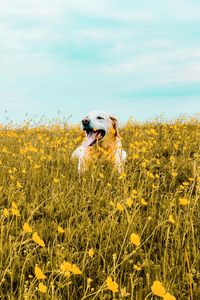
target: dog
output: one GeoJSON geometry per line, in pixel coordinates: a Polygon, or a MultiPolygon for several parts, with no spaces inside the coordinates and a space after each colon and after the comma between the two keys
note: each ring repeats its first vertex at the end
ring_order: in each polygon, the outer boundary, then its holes
{"type": "Polygon", "coordinates": [[[87,116],[83,118],[82,123],[82,128],[85,132],[85,138],[80,146],[72,153],[72,158],[78,158],[78,169],[79,173],[86,170],[89,165],[93,160],[93,158],[97,158],[103,157],[107,160],[112,162],[117,169],[119,173],[123,173],[123,165],[126,158],[126,152],[122,148],[122,146],[118,129],[118,122],[115,116],[99,111],[91,111],[87,116]]]}

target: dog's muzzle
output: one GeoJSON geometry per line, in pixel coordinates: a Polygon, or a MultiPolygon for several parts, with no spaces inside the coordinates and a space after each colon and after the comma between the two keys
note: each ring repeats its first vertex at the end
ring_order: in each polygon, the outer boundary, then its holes
{"type": "Polygon", "coordinates": [[[87,126],[88,124],[84,126],[83,125],[83,130],[86,132],[87,138],[85,142],[84,143],[85,146],[92,146],[98,142],[100,142],[104,137],[106,133],[105,130],[101,129],[98,130],[94,128],[87,126]]]}

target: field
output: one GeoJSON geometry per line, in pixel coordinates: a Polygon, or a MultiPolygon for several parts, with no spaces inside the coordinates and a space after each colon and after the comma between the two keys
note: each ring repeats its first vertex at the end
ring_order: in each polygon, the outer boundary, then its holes
{"type": "Polygon", "coordinates": [[[83,135],[78,126],[70,126],[62,123],[41,125],[33,127],[26,123],[18,127],[0,126],[0,220],[1,224],[0,245],[0,299],[21,300],[45,299],[96,300],[121,299],[144,300],[156,299],[173,300],[200,300],[200,124],[199,119],[192,118],[175,120],[167,122],[157,120],[142,124],[130,121],[120,129],[123,146],[128,155],[124,171],[120,176],[106,161],[94,161],[89,170],[79,177],[76,162],[71,160],[71,153],[81,142],[83,135]]]}

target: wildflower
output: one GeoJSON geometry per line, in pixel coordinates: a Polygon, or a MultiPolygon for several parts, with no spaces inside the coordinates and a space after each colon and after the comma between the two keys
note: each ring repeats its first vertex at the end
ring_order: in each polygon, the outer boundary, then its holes
{"type": "Polygon", "coordinates": [[[168,221],[172,223],[173,224],[175,224],[175,221],[172,215],[169,215],[168,221]]]}
{"type": "Polygon", "coordinates": [[[35,164],[33,168],[35,169],[39,169],[41,166],[42,165],[35,164]]]}
{"type": "Polygon", "coordinates": [[[173,156],[171,156],[170,159],[170,161],[173,161],[171,162],[175,161],[175,157],[173,156]]]}
{"type": "Polygon", "coordinates": [[[189,204],[189,200],[186,198],[180,198],[179,201],[180,204],[184,206],[189,204]]]}
{"type": "Polygon", "coordinates": [[[72,266],[72,273],[76,275],[78,275],[82,274],[81,270],[74,264],[72,266]]]}
{"type": "Polygon", "coordinates": [[[174,177],[178,176],[178,173],[177,172],[173,172],[170,174],[174,177]]]}
{"type": "Polygon", "coordinates": [[[33,241],[42,247],[45,247],[45,243],[44,242],[39,236],[37,232],[34,232],[32,236],[33,241]]]}
{"type": "Polygon", "coordinates": [[[117,210],[121,211],[122,213],[124,210],[124,209],[121,203],[118,202],[117,205],[117,210]]]}
{"type": "Polygon", "coordinates": [[[130,198],[129,197],[126,201],[127,206],[130,208],[132,206],[133,202],[134,201],[130,198]]]}
{"type": "Polygon", "coordinates": [[[143,197],[141,200],[141,203],[143,206],[147,206],[148,204],[148,203],[143,197]]]}
{"type": "Polygon", "coordinates": [[[92,248],[90,248],[88,252],[89,257],[93,257],[94,253],[94,249],[92,248]]]}
{"type": "Polygon", "coordinates": [[[126,177],[126,173],[122,172],[120,176],[119,175],[119,179],[122,179],[126,177]]]}
{"type": "Polygon", "coordinates": [[[164,296],[166,293],[166,291],[161,282],[156,280],[151,287],[152,293],[157,296],[161,297],[165,297],[164,296]]]}
{"type": "Polygon", "coordinates": [[[42,293],[46,293],[47,289],[47,286],[42,283],[39,283],[39,285],[38,290],[42,293]]]}
{"type": "Polygon", "coordinates": [[[113,292],[118,292],[118,286],[117,282],[113,281],[111,277],[108,277],[106,281],[107,285],[107,288],[113,292]]]}
{"type": "Polygon", "coordinates": [[[115,206],[113,201],[110,201],[109,204],[114,207],[115,206]]]}
{"type": "Polygon", "coordinates": [[[60,266],[61,271],[64,272],[70,272],[76,275],[78,275],[82,274],[82,273],[78,267],[74,264],[72,264],[68,262],[64,261],[60,266]]]}
{"type": "Polygon", "coordinates": [[[194,181],[195,179],[191,177],[189,177],[188,180],[190,181],[194,181]]]}
{"type": "Polygon", "coordinates": [[[140,271],[142,268],[137,265],[134,264],[133,268],[135,269],[133,270],[140,271]]]}
{"type": "Polygon", "coordinates": [[[36,265],[35,268],[35,275],[38,280],[41,280],[46,278],[46,277],[40,268],[36,265]]]}
{"type": "Polygon", "coordinates": [[[17,204],[13,201],[12,204],[11,211],[14,216],[18,216],[19,218],[20,214],[17,204]]]}
{"type": "Polygon", "coordinates": [[[64,233],[65,231],[62,227],[58,225],[58,229],[57,227],[59,233],[64,233]]]}
{"type": "Polygon", "coordinates": [[[104,177],[103,173],[101,173],[99,174],[100,178],[104,178],[104,177]]]}
{"type": "Polygon", "coordinates": [[[18,208],[17,204],[13,201],[12,202],[12,208],[17,209],[18,209],[18,208]]]}
{"type": "Polygon", "coordinates": [[[7,208],[4,208],[3,210],[3,214],[6,218],[7,217],[9,216],[9,212],[7,208]]]}
{"type": "Polygon", "coordinates": [[[141,238],[137,235],[138,234],[132,233],[130,237],[131,242],[136,246],[139,246],[141,244],[140,239],[141,238]]]}
{"type": "Polygon", "coordinates": [[[168,292],[164,295],[163,300],[176,300],[176,298],[168,292]]]}
{"type": "Polygon", "coordinates": [[[54,177],[54,181],[53,179],[54,183],[58,183],[59,181],[59,179],[55,178],[54,177]]]}
{"type": "Polygon", "coordinates": [[[31,233],[32,232],[32,228],[30,227],[28,223],[25,222],[23,226],[23,231],[27,233],[31,233]]]}
{"type": "Polygon", "coordinates": [[[21,187],[22,189],[22,184],[18,181],[17,180],[16,187],[20,189],[21,187]]]}

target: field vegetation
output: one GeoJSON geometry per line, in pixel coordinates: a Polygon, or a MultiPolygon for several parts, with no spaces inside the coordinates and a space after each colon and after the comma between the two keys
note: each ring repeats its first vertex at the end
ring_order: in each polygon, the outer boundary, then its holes
{"type": "Polygon", "coordinates": [[[200,121],[194,118],[166,122],[157,120],[141,124],[131,120],[120,128],[123,147],[127,152],[127,159],[123,173],[119,175],[110,164],[102,160],[94,161],[86,172],[80,177],[77,172],[77,162],[71,160],[72,151],[82,142],[83,134],[79,127],[61,123],[32,126],[28,123],[18,126],[7,125],[0,128],[0,276],[0,299],[21,300],[49,299],[62,300],[122,299],[141,300],[159,299],[170,300],[200,300],[200,121]]]}

